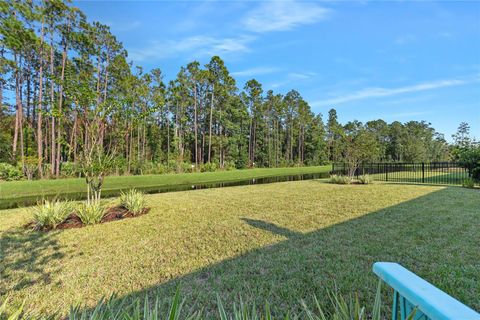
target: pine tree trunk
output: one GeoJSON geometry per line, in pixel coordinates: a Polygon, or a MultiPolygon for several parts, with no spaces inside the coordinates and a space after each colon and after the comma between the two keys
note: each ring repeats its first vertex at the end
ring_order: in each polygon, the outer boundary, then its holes
{"type": "MultiPolygon", "coordinates": [[[[17,149],[18,140],[20,123],[20,113],[22,109],[20,98],[20,90],[19,71],[18,68],[15,74],[15,88],[16,106],[15,125],[14,129],[14,133],[12,147],[12,152],[13,160],[16,161],[17,149]]],[[[17,64],[17,54],[14,55],[15,64],[17,64]]]]}
{"type": "MultiPolygon", "coordinates": [[[[29,69],[29,73],[27,75],[26,84],[27,82],[26,95],[25,103],[26,111],[26,119],[24,117],[24,123],[26,121],[26,123],[29,129],[33,129],[33,123],[31,119],[31,113],[32,115],[31,108],[32,110],[31,93],[31,74],[29,69]]],[[[26,150],[26,153],[28,157],[29,143],[29,130],[24,131],[23,127],[22,128],[23,133],[24,132],[25,136],[25,148],[22,150],[26,150]]]]}
{"type": "Polygon", "coordinates": [[[38,77],[38,96],[37,119],[37,142],[38,170],[38,174],[41,180],[43,177],[43,140],[42,133],[43,99],[43,20],[42,22],[42,29],[40,39],[40,67],[38,77]]]}
{"type": "Polygon", "coordinates": [[[196,83],[194,86],[194,128],[195,152],[195,167],[197,170],[198,162],[198,139],[197,116],[197,92],[196,83]]]}
{"type": "Polygon", "coordinates": [[[51,111],[52,115],[51,122],[51,155],[50,157],[51,167],[50,169],[52,177],[55,173],[55,160],[56,152],[55,135],[56,131],[55,130],[55,126],[54,103],[54,81],[53,77],[54,71],[54,63],[53,40],[53,34],[52,36],[50,52],[50,67],[51,79],[50,83],[51,89],[50,87],[51,92],[50,93],[51,111]]]}
{"type": "Polygon", "coordinates": [[[256,147],[256,123],[255,121],[253,128],[253,133],[252,150],[252,161],[253,165],[255,165],[255,161],[256,147]]]}
{"type": "Polygon", "coordinates": [[[212,138],[212,122],[213,118],[214,94],[214,85],[212,85],[211,104],[210,110],[209,129],[209,139],[208,158],[208,162],[211,162],[211,156],[212,138]]]}
{"type": "Polygon", "coordinates": [[[249,144],[248,148],[249,162],[249,166],[251,166],[253,162],[252,157],[252,145],[253,127],[253,119],[250,119],[249,132],[249,144]]]}
{"type": "Polygon", "coordinates": [[[72,131],[70,136],[69,151],[68,156],[69,162],[72,158],[72,153],[73,155],[73,161],[76,165],[76,151],[77,137],[76,139],[77,133],[78,113],[77,108],[78,104],[76,102],[75,104],[75,108],[73,114],[74,119],[73,120],[73,126],[72,131]]]}
{"type": "Polygon", "coordinates": [[[170,112],[169,105],[168,106],[167,104],[166,126],[167,124],[167,166],[169,161],[170,155],[170,131],[169,114],[170,112]]]}
{"type": "MultiPolygon", "coordinates": [[[[63,97],[63,84],[65,72],[65,68],[67,55],[67,49],[68,49],[67,45],[66,40],[64,40],[65,42],[62,55],[62,65],[60,82],[59,89],[59,105],[58,109],[59,115],[60,115],[62,111],[63,97]]],[[[57,127],[57,146],[55,174],[58,179],[60,172],[60,166],[61,144],[61,134],[60,117],[59,120],[57,127]]]]}

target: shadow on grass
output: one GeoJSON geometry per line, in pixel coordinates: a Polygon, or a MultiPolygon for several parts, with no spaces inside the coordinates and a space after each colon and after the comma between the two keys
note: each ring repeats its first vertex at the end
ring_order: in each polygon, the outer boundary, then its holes
{"type": "Polygon", "coordinates": [[[240,294],[244,302],[263,305],[267,299],[278,313],[299,309],[299,299],[310,300],[315,293],[322,301],[327,301],[326,292],[336,287],[344,294],[359,292],[362,302],[373,303],[377,279],[371,272],[371,265],[377,261],[392,261],[400,263],[473,308],[480,309],[480,291],[478,255],[480,222],[478,208],[480,204],[477,193],[455,188],[445,188],[427,195],[354,219],[304,234],[265,221],[242,218],[250,226],[287,237],[284,241],[211,265],[197,271],[144,290],[127,294],[126,298],[143,297],[147,295],[158,294],[166,298],[172,297],[176,287],[180,286],[182,294],[187,300],[187,305],[201,305],[209,315],[216,314],[215,297],[218,292],[224,301],[238,301],[240,294]],[[458,208],[462,201],[477,201],[464,208],[458,208]],[[467,194],[469,199],[460,199],[467,194]]]}
{"type": "Polygon", "coordinates": [[[257,228],[276,234],[283,236],[287,238],[293,238],[298,237],[302,235],[302,233],[293,231],[286,228],[281,227],[269,222],[265,222],[265,221],[246,218],[242,218],[240,219],[244,221],[250,225],[257,228]]]}
{"type": "Polygon", "coordinates": [[[8,230],[1,233],[0,242],[0,296],[11,290],[19,290],[35,284],[46,284],[52,281],[52,275],[57,271],[48,268],[49,264],[54,260],[58,260],[64,258],[64,254],[56,238],[56,232],[43,233],[45,232],[28,231],[22,228],[15,228],[17,229],[8,230]],[[15,281],[11,280],[12,275],[15,275],[15,281]],[[6,282],[11,287],[6,287],[6,282]]]}
{"type": "MultiPolygon", "coordinates": [[[[476,309],[480,310],[480,281],[478,277],[480,270],[478,257],[480,221],[479,216],[480,199],[477,192],[455,188],[444,188],[426,195],[353,219],[307,233],[298,232],[267,221],[245,218],[241,219],[252,228],[286,237],[286,239],[203,268],[188,274],[154,286],[119,297],[128,299],[156,295],[170,299],[179,285],[187,306],[202,306],[207,319],[216,317],[216,294],[220,295],[228,308],[232,308],[231,301],[238,301],[241,295],[244,302],[261,306],[268,300],[275,314],[301,310],[299,300],[304,299],[309,303],[315,293],[320,301],[328,302],[327,291],[337,287],[341,294],[358,293],[362,302],[368,304],[373,302],[377,281],[370,268],[375,261],[392,261],[400,263],[460,300],[476,309]]],[[[48,281],[48,274],[45,270],[49,259],[55,259],[58,245],[53,238],[41,235],[17,235],[13,234],[2,237],[2,245],[6,246],[6,253],[2,257],[7,259],[7,268],[18,268],[42,281],[48,281]],[[38,261],[41,251],[49,249],[53,253],[38,261]],[[14,260],[17,249],[22,252],[23,260],[14,260]],[[31,243],[32,248],[22,248],[25,244],[31,243]]]]}

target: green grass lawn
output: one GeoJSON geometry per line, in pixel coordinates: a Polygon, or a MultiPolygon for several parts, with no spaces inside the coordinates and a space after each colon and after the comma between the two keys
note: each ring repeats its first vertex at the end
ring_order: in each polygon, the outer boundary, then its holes
{"type": "Polygon", "coordinates": [[[344,294],[358,291],[363,302],[372,302],[377,280],[370,269],[374,261],[393,261],[398,262],[475,309],[480,310],[480,262],[478,252],[480,245],[480,193],[476,190],[450,187],[389,184],[357,185],[335,185],[315,180],[304,181],[148,195],[147,200],[152,209],[149,214],[134,218],[82,228],[44,233],[25,230],[21,227],[31,219],[29,208],[0,211],[0,296],[10,295],[15,303],[25,300],[27,309],[39,312],[67,311],[70,304],[81,303],[90,308],[103,296],[116,292],[121,297],[134,297],[157,293],[170,298],[178,285],[189,306],[195,303],[207,311],[216,312],[215,299],[217,292],[225,301],[237,300],[240,295],[244,301],[261,305],[268,299],[277,314],[299,307],[299,298],[310,299],[315,293],[321,301],[327,301],[326,292],[336,286],[344,294]]]}
{"type": "MultiPolygon", "coordinates": [[[[330,172],[331,166],[314,166],[312,167],[274,168],[266,168],[200,173],[168,174],[160,175],[124,176],[112,176],[106,177],[103,192],[109,195],[118,195],[121,190],[132,188],[151,188],[156,187],[186,185],[217,182],[234,181],[255,178],[289,175],[330,172]]],[[[71,178],[67,179],[27,181],[0,182],[0,208],[8,207],[10,203],[21,203],[23,199],[26,203],[40,201],[43,197],[58,196],[62,198],[78,199],[84,197],[86,193],[86,184],[84,178],[71,178]]]]}

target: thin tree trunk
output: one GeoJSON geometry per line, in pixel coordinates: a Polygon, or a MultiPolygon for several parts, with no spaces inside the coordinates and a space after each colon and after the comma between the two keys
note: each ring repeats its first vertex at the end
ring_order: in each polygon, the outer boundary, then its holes
{"type": "Polygon", "coordinates": [[[254,123],[253,126],[253,131],[252,148],[252,164],[255,165],[255,159],[256,143],[256,123],[254,123]]]}
{"type": "Polygon", "coordinates": [[[170,109],[168,104],[167,106],[166,122],[167,126],[167,165],[168,165],[170,153],[170,128],[169,117],[170,109]]]}
{"type": "MultiPolygon", "coordinates": [[[[19,89],[19,72],[20,71],[16,70],[15,75],[15,88],[16,106],[15,125],[14,130],[14,134],[12,146],[12,151],[13,159],[16,161],[17,148],[19,132],[21,106],[19,89]]],[[[17,63],[17,56],[15,53],[14,58],[16,65],[17,63]]]]}
{"type": "MultiPolygon", "coordinates": [[[[63,97],[63,83],[65,75],[65,69],[67,54],[68,47],[68,43],[66,38],[64,38],[64,43],[62,55],[62,62],[61,75],[59,89],[59,106],[58,110],[60,115],[62,111],[63,97]]],[[[61,144],[61,132],[60,119],[57,128],[57,147],[56,162],[56,166],[55,171],[57,179],[60,173],[60,166],[61,144]]],[[[67,30],[71,29],[70,28],[70,20],[68,23],[67,30]]]]}
{"type": "Polygon", "coordinates": [[[197,92],[196,83],[194,86],[194,129],[195,149],[195,168],[197,168],[198,164],[198,146],[197,127],[197,92]]]}
{"type": "Polygon", "coordinates": [[[253,116],[251,120],[250,118],[249,133],[249,147],[248,151],[249,157],[249,165],[251,166],[253,162],[252,157],[252,147],[253,129],[253,116]]]}
{"type": "Polygon", "coordinates": [[[224,159],[223,140],[222,133],[223,129],[222,122],[222,107],[220,104],[219,115],[219,145],[220,153],[219,157],[220,167],[221,168],[223,169],[224,165],[224,159]]]}
{"type": "Polygon", "coordinates": [[[74,119],[72,131],[70,138],[70,148],[68,157],[70,162],[72,155],[73,152],[73,161],[76,165],[77,159],[76,155],[77,141],[77,134],[78,118],[77,103],[75,103],[74,119]]]}
{"type": "Polygon", "coordinates": [[[51,167],[50,169],[52,177],[55,173],[55,157],[56,153],[55,136],[55,126],[54,103],[54,81],[53,77],[54,73],[54,64],[53,66],[54,61],[53,40],[53,33],[52,35],[51,41],[50,56],[50,67],[51,79],[50,83],[51,89],[50,95],[51,109],[52,116],[51,121],[51,155],[50,157],[51,167]]]}
{"type": "Polygon", "coordinates": [[[143,126],[142,143],[142,157],[143,161],[146,161],[146,125],[144,122],[143,126]]]}
{"type": "MultiPolygon", "coordinates": [[[[48,153],[49,142],[49,138],[50,118],[48,117],[46,118],[45,119],[45,131],[44,140],[43,144],[44,154],[46,158],[46,162],[48,162],[48,157],[49,151],[48,153]]],[[[45,177],[46,173],[44,170],[44,175],[45,177]]],[[[47,175],[48,177],[48,174],[47,175]]]]}
{"type": "Polygon", "coordinates": [[[131,172],[131,162],[132,158],[133,140],[133,130],[134,129],[130,128],[130,136],[129,141],[130,139],[129,148],[129,156],[128,165],[128,169],[129,175],[131,172]]]}
{"type": "Polygon", "coordinates": [[[212,85],[211,104],[210,110],[209,129],[209,139],[208,158],[208,162],[211,162],[211,156],[212,138],[212,125],[213,115],[214,97],[214,85],[212,85]]]}
{"type": "Polygon", "coordinates": [[[24,134],[23,125],[24,121],[23,108],[23,102],[22,93],[23,81],[21,73],[22,58],[20,56],[19,65],[19,69],[18,88],[17,105],[19,118],[18,116],[18,129],[20,144],[20,148],[21,162],[23,173],[25,170],[25,161],[24,156],[25,158],[24,149],[24,134]]]}
{"type": "Polygon", "coordinates": [[[179,120],[181,118],[180,113],[181,108],[179,105],[178,100],[176,106],[177,111],[176,120],[177,124],[178,142],[179,158],[180,162],[183,162],[184,154],[183,136],[183,129],[179,120]]]}

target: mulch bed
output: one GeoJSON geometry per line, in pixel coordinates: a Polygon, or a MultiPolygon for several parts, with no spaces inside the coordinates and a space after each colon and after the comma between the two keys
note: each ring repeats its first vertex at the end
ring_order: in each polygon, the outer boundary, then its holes
{"type": "MultiPolygon", "coordinates": [[[[135,214],[129,211],[125,208],[121,206],[113,207],[106,210],[106,212],[100,223],[105,223],[107,222],[137,217],[145,214],[149,212],[151,208],[144,208],[139,214],[135,214]]],[[[83,224],[79,217],[73,213],[67,217],[65,221],[58,225],[55,229],[51,228],[44,228],[39,231],[49,231],[58,229],[62,229],[81,228],[87,225],[83,224]]],[[[27,228],[36,228],[35,222],[31,222],[24,226],[27,228]]]]}

